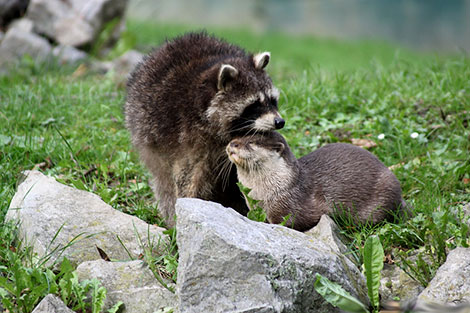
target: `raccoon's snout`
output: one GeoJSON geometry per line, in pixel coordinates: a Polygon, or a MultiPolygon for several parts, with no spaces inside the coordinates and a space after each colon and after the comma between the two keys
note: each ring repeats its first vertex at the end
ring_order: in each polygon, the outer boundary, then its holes
{"type": "Polygon", "coordinates": [[[283,128],[285,124],[285,120],[283,118],[279,117],[275,117],[274,122],[275,129],[281,129],[283,128]]]}
{"type": "Polygon", "coordinates": [[[232,140],[229,145],[230,145],[230,148],[233,149],[238,149],[240,146],[240,142],[236,140],[232,140]]]}

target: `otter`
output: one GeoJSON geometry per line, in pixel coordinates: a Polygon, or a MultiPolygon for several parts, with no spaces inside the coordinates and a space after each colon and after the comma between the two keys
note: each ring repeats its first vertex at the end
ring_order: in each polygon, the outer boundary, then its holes
{"type": "Polygon", "coordinates": [[[316,225],[323,214],[345,213],[349,212],[354,221],[360,223],[370,222],[375,223],[391,217],[405,207],[400,184],[395,176],[376,156],[364,149],[350,144],[342,143],[328,144],[298,159],[293,154],[283,136],[275,131],[232,139],[225,149],[231,162],[236,165],[238,178],[243,185],[251,189],[248,196],[256,200],[260,200],[260,206],[265,210],[269,223],[279,223],[289,216],[285,225],[304,232],[316,225]]]}
{"type": "Polygon", "coordinates": [[[143,162],[153,175],[152,187],[158,202],[158,209],[169,227],[174,225],[174,206],[177,197],[191,197],[214,201],[233,208],[242,214],[246,214],[248,210],[243,197],[236,184],[237,180],[236,170],[231,168],[225,152],[225,147],[234,137],[255,132],[269,131],[282,128],[285,122],[278,112],[279,91],[275,88],[265,69],[270,60],[270,52],[254,54],[248,53],[239,47],[203,32],[186,34],[168,41],[149,55],[138,65],[129,78],[127,86],[127,97],[124,109],[127,127],[130,131],[133,145],[138,151],[143,162]]]}

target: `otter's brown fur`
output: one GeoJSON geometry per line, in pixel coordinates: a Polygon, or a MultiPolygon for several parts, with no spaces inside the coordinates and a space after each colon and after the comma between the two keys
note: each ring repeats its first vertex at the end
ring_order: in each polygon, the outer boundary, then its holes
{"type": "Polygon", "coordinates": [[[193,197],[215,201],[243,213],[248,209],[236,185],[236,170],[223,172],[229,165],[224,149],[228,142],[236,136],[245,134],[255,130],[262,131],[281,128],[284,123],[277,110],[277,102],[279,93],[264,69],[269,61],[270,55],[266,52],[255,55],[249,54],[239,47],[203,33],[190,33],[167,42],[144,59],[137,67],[129,79],[127,88],[128,92],[125,108],[126,122],[132,136],[132,142],[138,150],[143,161],[153,175],[153,186],[156,197],[159,202],[159,210],[166,219],[168,225],[173,225],[174,205],[177,197],[193,197]]]}
{"type": "Polygon", "coordinates": [[[226,149],[231,161],[236,164],[239,181],[251,190],[249,196],[257,200],[261,200],[260,204],[265,209],[269,223],[281,223],[286,216],[291,216],[286,225],[301,231],[308,230],[317,224],[322,214],[334,214],[336,209],[349,211],[357,222],[371,222],[376,223],[385,219],[405,205],[401,195],[400,183],[395,176],[376,156],[362,148],[343,143],[328,144],[297,160],[283,137],[277,131],[269,133],[243,137],[232,140],[226,149]]]}

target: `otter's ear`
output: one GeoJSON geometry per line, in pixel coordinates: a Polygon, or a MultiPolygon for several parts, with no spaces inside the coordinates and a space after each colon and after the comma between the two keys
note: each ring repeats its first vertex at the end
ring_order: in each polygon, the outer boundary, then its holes
{"type": "Polygon", "coordinates": [[[278,144],[277,142],[274,146],[274,150],[280,154],[284,151],[285,147],[285,145],[283,143],[279,142],[278,144]]]}
{"type": "Polygon", "coordinates": [[[256,69],[264,69],[268,64],[270,60],[270,52],[264,52],[256,54],[253,58],[254,64],[256,69]]]}
{"type": "Polygon", "coordinates": [[[217,86],[218,90],[227,90],[228,87],[229,89],[230,84],[238,75],[238,70],[234,67],[230,65],[226,64],[223,64],[220,69],[219,72],[218,77],[218,81],[217,86]]]}

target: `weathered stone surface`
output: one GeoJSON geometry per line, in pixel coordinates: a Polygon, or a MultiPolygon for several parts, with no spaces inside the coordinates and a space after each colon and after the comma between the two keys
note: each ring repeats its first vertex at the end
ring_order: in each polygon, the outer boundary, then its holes
{"type": "Polygon", "coordinates": [[[384,302],[398,300],[401,302],[405,301],[409,301],[415,299],[425,289],[422,285],[414,280],[408,275],[399,267],[395,265],[384,264],[384,267],[381,273],[382,279],[381,277],[379,290],[381,297],[381,301],[384,302]]]}
{"type": "Polygon", "coordinates": [[[470,248],[462,248],[460,247],[453,250],[448,254],[446,262],[439,268],[435,276],[424,291],[419,295],[418,299],[420,300],[441,303],[455,303],[470,302],[470,248]]]}
{"type": "Polygon", "coordinates": [[[52,51],[53,55],[57,58],[60,64],[71,64],[79,62],[85,60],[88,56],[88,54],[72,46],[65,46],[59,45],[61,46],[56,46],[52,51]]]}
{"type": "Polygon", "coordinates": [[[5,35],[4,32],[0,31],[0,45],[5,35]]]}
{"type": "Polygon", "coordinates": [[[55,296],[56,295],[49,294],[40,302],[32,312],[33,313],[73,313],[73,311],[66,306],[59,297],[55,296]]]}
{"type": "Polygon", "coordinates": [[[52,39],[61,44],[74,46],[76,47],[91,44],[97,37],[106,24],[116,18],[121,18],[124,14],[127,4],[127,0],[71,0],[67,1],[55,0],[32,0],[28,8],[27,16],[35,22],[35,27],[36,31],[47,36],[52,39]]]}
{"type": "Polygon", "coordinates": [[[176,206],[177,222],[177,240],[180,254],[178,272],[177,294],[179,298],[179,311],[183,312],[339,312],[327,303],[323,299],[314,289],[315,274],[319,273],[336,282],[353,295],[367,303],[364,278],[354,264],[346,258],[335,253],[321,241],[312,239],[312,237],[282,226],[253,222],[235,212],[218,204],[196,199],[178,199],[176,206]]]}
{"type": "Polygon", "coordinates": [[[41,37],[33,33],[25,31],[19,28],[12,28],[7,31],[0,45],[0,69],[5,69],[15,64],[25,55],[29,55],[37,61],[45,61],[50,57],[52,48],[48,41],[41,37]]]}
{"type": "Polygon", "coordinates": [[[132,71],[139,62],[142,61],[144,55],[141,53],[137,51],[133,50],[130,50],[126,52],[126,53],[112,61],[112,68],[116,73],[118,75],[127,79],[127,77],[131,71],[132,71]]]}
{"type": "Polygon", "coordinates": [[[324,242],[326,246],[334,252],[344,254],[346,255],[349,251],[342,241],[339,236],[339,229],[335,222],[327,215],[322,215],[322,216],[318,224],[314,227],[306,232],[304,234],[311,236],[316,239],[324,242]]]}
{"type": "Polygon", "coordinates": [[[97,195],[63,185],[37,171],[25,171],[26,179],[19,185],[18,190],[11,202],[6,219],[19,219],[21,236],[32,246],[38,257],[51,256],[46,265],[51,265],[56,259],[61,260],[65,255],[74,265],[85,261],[101,259],[96,247],[100,248],[113,260],[130,260],[128,252],[132,255],[132,259],[136,259],[150,242],[157,243],[160,238],[167,238],[162,233],[163,229],[155,226],[149,225],[136,217],[125,214],[114,209],[102,201],[97,195]],[[72,246],[64,249],[70,242],[74,242],[72,246]]]}
{"type": "Polygon", "coordinates": [[[125,306],[124,312],[131,313],[140,313],[151,312],[169,307],[175,307],[177,303],[176,295],[161,285],[148,267],[144,262],[138,260],[125,262],[107,262],[102,260],[84,262],[77,267],[77,273],[79,280],[97,278],[107,290],[107,298],[105,304],[105,310],[109,309],[113,305],[119,301],[123,302],[125,306]]]}
{"type": "Polygon", "coordinates": [[[32,32],[34,27],[34,25],[33,21],[27,18],[22,18],[14,21],[9,25],[8,29],[15,28],[20,29],[26,32],[32,32]]]}
{"type": "Polygon", "coordinates": [[[29,0],[0,0],[0,27],[5,26],[12,20],[20,17],[25,12],[29,2],[29,0]]]}

